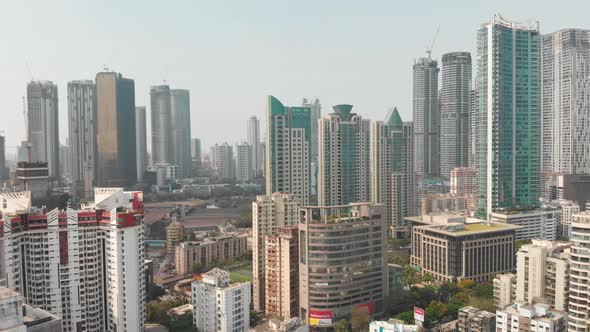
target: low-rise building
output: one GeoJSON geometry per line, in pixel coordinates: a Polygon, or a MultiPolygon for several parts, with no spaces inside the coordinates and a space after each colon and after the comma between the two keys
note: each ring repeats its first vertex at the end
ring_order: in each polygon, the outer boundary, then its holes
{"type": "Polygon", "coordinates": [[[201,275],[200,279],[193,282],[192,287],[193,325],[200,331],[229,331],[242,332],[249,331],[251,292],[251,282],[230,284],[230,277],[228,272],[216,268],[208,272],[201,275]]]}
{"type": "Polygon", "coordinates": [[[492,222],[503,223],[514,225],[521,226],[516,232],[516,240],[529,240],[536,239],[549,240],[553,241],[557,239],[557,230],[561,217],[561,209],[554,207],[548,207],[532,210],[515,210],[495,211],[490,214],[492,222]]]}
{"type": "Polygon", "coordinates": [[[562,211],[560,224],[558,226],[558,230],[557,237],[566,240],[571,237],[571,227],[573,219],[573,215],[581,211],[579,204],[569,200],[560,200],[559,205],[562,211]]]}
{"type": "Polygon", "coordinates": [[[563,332],[567,331],[567,312],[551,310],[547,304],[530,304],[518,302],[496,312],[496,332],[509,332],[513,331],[524,332],[563,332]]]}
{"type": "Polygon", "coordinates": [[[61,318],[39,308],[35,308],[23,303],[23,297],[18,293],[10,289],[4,287],[0,287],[0,331],[17,332],[62,332],[62,322],[61,318]]]}
{"type": "Polygon", "coordinates": [[[224,261],[238,257],[246,253],[247,247],[247,234],[240,234],[236,233],[216,237],[208,238],[198,241],[193,241],[183,242],[176,246],[175,255],[176,271],[178,275],[183,275],[193,273],[193,266],[197,265],[201,268],[205,268],[213,263],[224,261]]]}
{"type": "Polygon", "coordinates": [[[432,213],[450,211],[463,211],[468,209],[467,199],[465,195],[460,195],[449,193],[439,193],[435,194],[430,194],[426,195],[421,198],[421,210],[423,215],[432,213]]]}
{"type": "Polygon", "coordinates": [[[406,325],[403,321],[395,319],[391,319],[387,321],[372,321],[369,326],[369,331],[372,332],[418,332],[418,325],[406,325]]]}
{"type": "Polygon", "coordinates": [[[498,274],[510,272],[514,267],[515,233],[519,227],[511,224],[491,222],[485,222],[478,219],[452,214],[440,214],[405,218],[412,223],[412,244],[411,263],[420,268],[423,274],[430,274],[440,281],[449,281],[467,279],[478,281],[491,279],[498,274]]]}
{"type": "Polygon", "coordinates": [[[459,309],[458,313],[457,332],[495,332],[496,315],[493,313],[470,306],[459,309]]]}

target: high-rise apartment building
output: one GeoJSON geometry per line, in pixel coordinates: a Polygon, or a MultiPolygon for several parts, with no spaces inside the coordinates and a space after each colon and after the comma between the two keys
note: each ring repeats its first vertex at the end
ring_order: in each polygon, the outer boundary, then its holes
{"type": "Polygon", "coordinates": [[[266,302],[265,297],[265,277],[266,273],[265,244],[265,239],[267,235],[271,235],[277,233],[277,227],[295,227],[299,222],[299,210],[300,204],[296,196],[284,194],[276,193],[272,195],[262,196],[257,196],[256,200],[252,204],[253,251],[253,304],[255,310],[264,311],[266,302]]]}
{"type": "Polygon", "coordinates": [[[183,241],[184,237],[184,228],[183,224],[178,221],[173,216],[173,220],[167,225],[165,229],[166,237],[166,253],[169,255],[174,255],[175,253],[176,246],[183,241]]]}
{"type": "Polygon", "coordinates": [[[2,318],[0,321],[0,331],[21,332],[63,332],[62,319],[59,317],[39,308],[32,307],[24,303],[21,294],[7,288],[0,286],[0,311],[2,314],[2,318]]]}
{"type": "Polygon", "coordinates": [[[181,242],[175,248],[175,267],[178,275],[184,275],[194,273],[195,266],[201,269],[218,263],[238,258],[247,252],[247,234],[228,234],[214,237],[208,237],[202,240],[181,242]]]}
{"type": "Polygon", "coordinates": [[[541,45],[538,22],[518,23],[508,21],[496,14],[490,21],[482,25],[477,34],[477,80],[476,143],[477,193],[477,217],[485,219],[492,212],[502,208],[523,207],[534,207],[539,205],[540,190],[541,134],[541,45]]]}
{"type": "Polygon", "coordinates": [[[30,162],[47,162],[49,169],[49,177],[60,178],[59,141],[58,92],[57,85],[50,81],[32,81],[27,84],[27,105],[28,131],[27,135],[30,146],[30,162]]]}
{"type": "Polygon", "coordinates": [[[246,182],[250,181],[253,177],[255,172],[254,169],[254,164],[252,158],[252,146],[246,143],[236,145],[236,180],[239,182],[246,182]]]}
{"type": "Polygon", "coordinates": [[[572,201],[566,200],[560,200],[559,205],[561,209],[561,218],[560,223],[558,226],[557,237],[563,239],[569,239],[571,236],[571,227],[573,219],[574,214],[579,213],[581,210],[580,205],[572,201]]]}
{"type": "Polygon", "coordinates": [[[390,235],[394,236],[403,229],[404,222],[403,217],[414,215],[414,174],[412,164],[412,138],[411,123],[404,125],[396,107],[389,114],[385,122],[377,121],[373,122],[371,134],[371,201],[383,204],[385,208],[386,222],[391,231],[390,235]]]}
{"type": "Polygon", "coordinates": [[[299,316],[299,290],[298,286],[299,282],[299,266],[298,227],[286,227],[278,226],[275,234],[267,235],[265,239],[265,313],[269,316],[275,315],[281,317],[286,320],[299,316]]]}
{"type": "Polygon", "coordinates": [[[590,236],[590,211],[585,211],[574,215],[572,225],[572,235],[570,240],[572,244],[570,256],[570,283],[569,294],[568,317],[568,331],[573,332],[586,332],[590,331],[590,303],[588,300],[590,297],[590,291],[587,286],[590,282],[590,266],[588,263],[588,257],[590,257],[590,248],[588,248],[588,239],[590,236]]]}
{"type": "Polygon", "coordinates": [[[295,195],[302,204],[309,204],[311,177],[310,171],[311,129],[311,109],[307,107],[286,107],[279,100],[272,96],[268,96],[267,105],[265,156],[266,166],[265,170],[266,186],[266,194],[270,195],[276,192],[295,195]]]}
{"type": "Polygon", "coordinates": [[[319,327],[332,327],[334,323],[342,319],[350,319],[355,311],[365,311],[369,318],[384,314],[384,298],[388,293],[388,274],[386,262],[386,225],[382,205],[370,203],[354,203],[349,205],[321,207],[303,207],[301,211],[302,219],[298,226],[300,254],[299,263],[299,286],[300,318],[312,328],[319,327]]]}
{"type": "Polygon", "coordinates": [[[185,178],[191,176],[192,172],[191,147],[190,103],[190,94],[189,90],[183,89],[172,89],[170,92],[171,118],[171,137],[173,152],[173,157],[172,164],[178,165],[180,178],[185,178]]]}
{"type": "Polygon", "coordinates": [[[98,162],[97,169],[97,185],[110,187],[117,186],[128,186],[134,184],[137,179],[136,144],[135,109],[135,89],[134,80],[125,78],[120,73],[110,72],[101,72],[96,75],[95,83],[96,89],[97,137],[98,162]]]}
{"type": "Polygon", "coordinates": [[[570,285],[569,255],[570,243],[537,240],[533,240],[531,244],[523,245],[517,253],[516,301],[521,302],[526,302],[531,304],[540,301],[548,305],[554,310],[567,311],[570,285]]]}
{"type": "Polygon", "coordinates": [[[162,163],[175,164],[172,129],[172,121],[171,98],[170,87],[167,85],[161,85],[159,86],[151,86],[150,91],[151,119],[151,141],[152,147],[151,151],[152,163],[162,163]]]}
{"type": "Polygon", "coordinates": [[[438,78],[439,70],[437,62],[429,58],[420,58],[413,66],[413,104],[414,158],[414,170],[417,176],[424,177],[435,177],[440,175],[440,116],[438,98],[439,91],[438,86],[438,78]]]}
{"type": "Polygon", "coordinates": [[[247,129],[247,143],[251,148],[251,157],[253,169],[256,176],[262,175],[264,166],[262,163],[262,150],[260,134],[260,124],[258,119],[255,115],[248,118],[247,129]]]}
{"type": "Polygon", "coordinates": [[[561,172],[573,174],[590,174],[590,139],[587,124],[590,120],[590,103],[588,99],[590,95],[590,30],[574,29],[566,29],[542,36],[542,51],[541,55],[542,65],[541,75],[542,79],[542,172],[561,172]]]}
{"type": "Polygon", "coordinates": [[[8,170],[6,167],[6,153],[5,136],[1,135],[0,136],[0,184],[4,181],[8,179],[8,170]]]}
{"type": "Polygon", "coordinates": [[[84,197],[88,197],[92,194],[97,162],[97,153],[96,130],[97,118],[95,96],[95,86],[93,81],[89,80],[75,81],[68,82],[68,125],[70,153],[70,176],[74,186],[76,194],[84,197]]]}
{"type": "Polygon", "coordinates": [[[476,205],[475,201],[476,191],[476,169],[471,167],[459,167],[451,170],[450,177],[450,193],[453,194],[465,196],[467,203],[467,208],[470,210],[474,210],[476,205]]]}
{"type": "Polygon", "coordinates": [[[143,330],[146,318],[145,305],[143,198],[142,192],[126,192],[117,188],[95,188],[95,203],[84,205],[81,210],[68,209],[64,212],[57,209],[49,211],[32,208],[29,192],[8,193],[0,194],[2,216],[0,222],[3,226],[0,235],[0,276],[9,288],[21,293],[29,305],[41,308],[63,319],[63,331],[86,331],[143,330]]]}
{"type": "Polygon", "coordinates": [[[516,275],[512,273],[507,273],[505,274],[500,274],[496,276],[493,281],[494,293],[494,304],[497,309],[502,309],[510,305],[515,302],[516,296],[516,275]]]}
{"type": "Polygon", "coordinates": [[[201,275],[200,278],[192,283],[193,325],[200,331],[221,331],[246,332],[250,330],[250,303],[251,301],[250,282],[230,284],[230,276],[228,272],[216,268],[201,275]]]}
{"type": "Polygon", "coordinates": [[[311,111],[311,126],[310,149],[310,155],[311,153],[310,161],[311,191],[312,195],[317,195],[318,191],[318,170],[319,166],[318,147],[318,122],[321,118],[321,106],[320,102],[318,98],[310,99],[304,98],[302,102],[302,107],[308,107],[311,111]]]}
{"type": "Polygon", "coordinates": [[[199,138],[193,138],[191,141],[191,154],[193,161],[194,165],[197,169],[201,167],[202,158],[201,141],[199,138]]]}
{"type": "Polygon", "coordinates": [[[232,146],[225,142],[222,145],[215,144],[211,149],[213,160],[213,167],[216,171],[217,176],[222,179],[235,179],[235,170],[233,150],[232,146]]]}
{"type": "MultiPolygon", "coordinates": [[[[469,95],[469,130],[468,134],[469,142],[469,159],[468,166],[474,168],[475,166],[476,137],[475,130],[476,104],[477,100],[476,95],[476,90],[471,87],[469,95]]],[[[473,83],[470,84],[473,85],[473,83]]]]}
{"type": "Polygon", "coordinates": [[[442,80],[441,103],[440,107],[441,111],[441,125],[440,129],[441,141],[441,148],[440,152],[441,160],[441,175],[448,178],[452,169],[456,167],[468,166],[469,158],[469,137],[470,125],[469,121],[470,101],[470,95],[472,76],[472,69],[471,54],[468,52],[455,52],[442,55],[442,80]]]}
{"type": "Polygon", "coordinates": [[[352,112],[352,105],[337,105],[333,107],[334,112],[319,120],[318,148],[319,160],[318,185],[318,203],[323,206],[344,205],[353,202],[370,202],[370,186],[371,182],[370,171],[370,121],[352,112]]]}
{"type": "Polygon", "coordinates": [[[147,146],[147,135],[146,112],[146,106],[137,106],[136,109],[136,141],[137,175],[138,180],[142,182],[144,173],[146,170],[148,165],[147,146]]]}

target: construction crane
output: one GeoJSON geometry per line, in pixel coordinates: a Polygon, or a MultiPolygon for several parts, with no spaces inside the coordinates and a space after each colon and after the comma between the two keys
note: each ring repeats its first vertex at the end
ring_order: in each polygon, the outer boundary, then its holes
{"type": "Polygon", "coordinates": [[[440,30],[440,25],[439,25],[436,30],[434,37],[429,47],[426,48],[426,52],[428,56],[429,59],[431,59],[432,50],[434,46],[440,30]]]}

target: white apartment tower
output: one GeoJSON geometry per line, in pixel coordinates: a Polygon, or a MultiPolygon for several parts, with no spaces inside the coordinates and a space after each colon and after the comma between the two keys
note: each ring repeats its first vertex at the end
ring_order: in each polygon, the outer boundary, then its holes
{"type": "Polygon", "coordinates": [[[82,81],[74,81],[68,82],[68,125],[70,156],[70,174],[77,193],[83,190],[85,197],[89,197],[92,193],[92,187],[94,180],[97,159],[96,130],[96,124],[95,87],[93,80],[86,80],[82,81]]]}
{"type": "Polygon", "coordinates": [[[590,120],[590,30],[574,29],[566,29],[542,36],[542,167],[542,172],[562,172],[572,174],[590,174],[590,136],[588,132],[588,124],[590,120]]]}
{"type": "Polygon", "coordinates": [[[48,163],[49,175],[51,177],[59,178],[60,174],[59,149],[60,145],[59,140],[58,97],[58,90],[57,85],[50,81],[32,81],[27,84],[27,113],[28,123],[27,134],[28,140],[31,146],[30,157],[30,162],[35,162],[39,161],[48,163]]]}
{"type": "Polygon", "coordinates": [[[257,196],[256,201],[252,202],[253,238],[253,303],[255,310],[264,311],[265,307],[265,237],[276,233],[277,227],[281,226],[288,227],[296,227],[299,222],[299,212],[300,204],[296,196],[278,193],[271,195],[266,195],[257,196]]]}
{"type": "Polygon", "coordinates": [[[572,244],[570,258],[570,286],[568,312],[568,330],[571,332],[586,332],[590,331],[590,303],[588,300],[590,297],[590,290],[588,286],[590,283],[590,264],[588,260],[590,256],[589,237],[590,239],[590,211],[586,211],[574,214],[572,225],[572,235],[570,240],[572,244]]]}
{"type": "Polygon", "coordinates": [[[224,271],[216,268],[201,275],[200,280],[192,282],[193,325],[200,331],[221,331],[244,332],[249,331],[250,309],[251,296],[250,289],[250,282],[230,284],[229,272],[224,271]]]}
{"type": "Polygon", "coordinates": [[[143,197],[142,192],[128,192],[115,188],[95,188],[95,203],[84,206],[82,210],[48,211],[31,208],[30,194],[26,192],[0,194],[2,216],[0,222],[3,226],[0,235],[0,280],[4,279],[8,287],[23,294],[27,304],[40,308],[62,318],[64,331],[111,331],[115,330],[139,331],[144,329],[146,317],[145,306],[144,250],[143,197]]]}
{"type": "Polygon", "coordinates": [[[310,109],[311,113],[311,125],[310,146],[310,150],[311,158],[310,156],[311,178],[311,192],[313,195],[317,195],[318,187],[318,150],[318,122],[321,118],[321,106],[319,98],[310,99],[304,98],[302,102],[302,106],[310,109]]]}
{"type": "Polygon", "coordinates": [[[232,146],[225,142],[222,145],[216,144],[211,148],[212,159],[213,161],[213,167],[216,171],[217,176],[222,179],[233,179],[235,176],[235,170],[233,150],[232,146]]]}
{"type": "Polygon", "coordinates": [[[246,143],[236,145],[236,180],[239,182],[248,182],[253,178],[254,174],[254,164],[252,158],[252,146],[246,143]]]}
{"type": "Polygon", "coordinates": [[[257,117],[253,115],[248,119],[247,128],[247,143],[251,148],[251,157],[253,169],[256,176],[262,175],[264,167],[262,163],[262,149],[260,135],[260,125],[259,121],[257,117]]]}

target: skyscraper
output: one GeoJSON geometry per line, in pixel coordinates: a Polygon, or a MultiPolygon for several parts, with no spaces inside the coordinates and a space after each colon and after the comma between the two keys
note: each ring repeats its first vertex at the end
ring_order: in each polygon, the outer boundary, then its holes
{"type": "Polygon", "coordinates": [[[440,116],[438,104],[438,76],[439,70],[437,62],[429,58],[420,58],[413,66],[413,101],[414,143],[414,169],[417,176],[424,177],[435,177],[440,175],[440,116]]]}
{"type": "Polygon", "coordinates": [[[385,219],[390,231],[390,236],[395,236],[403,230],[404,221],[403,217],[414,215],[414,176],[412,164],[412,138],[411,123],[404,125],[396,107],[389,112],[385,122],[377,121],[372,123],[371,138],[371,201],[383,204],[385,208],[385,219]]]}
{"type": "Polygon", "coordinates": [[[296,195],[302,204],[308,204],[310,193],[310,153],[311,131],[311,110],[307,107],[285,107],[279,100],[272,96],[268,96],[267,105],[266,153],[265,157],[266,163],[266,191],[268,195],[277,192],[296,195]]]}
{"type": "Polygon", "coordinates": [[[174,89],[170,91],[171,99],[171,119],[173,155],[174,159],[172,163],[179,166],[179,174],[181,178],[189,177],[192,173],[191,146],[190,107],[190,94],[189,90],[181,89],[174,89]]]}
{"type": "Polygon", "coordinates": [[[370,202],[370,121],[352,112],[352,105],[337,105],[333,107],[334,111],[319,121],[318,151],[319,157],[318,188],[318,204],[322,206],[343,205],[353,202],[370,202]]]}
{"type": "Polygon", "coordinates": [[[146,106],[137,106],[136,109],[135,119],[136,123],[136,145],[137,167],[137,179],[142,182],[144,173],[148,165],[147,148],[146,106]]]}
{"type": "Polygon", "coordinates": [[[161,85],[159,86],[152,86],[150,89],[151,113],[151,125],[152,163],[166,163],[175,165],[172,129],[171,95],[169,85],[161,85]]]}
{"type": "Polygon", "coordinates": [[[247,182],[251,180],[254,174],[253,162],[252,157],[252,147],[246,143],[236,145],[236,180],[239,182],[247,182]]]}
{"type": "Polygon", "coordinates": [[[442,55],[442,81],[441,104],[441,175],[448,178],[452,169],[456,167],[467,166],[469,161],[469,133],[470,87],[472,76],[472,71],[471,54],[468,52],[455,52],[442,55]]]}
{"type": "Polygon", "coordinates": [[[97,158],[97,151],[96,130],[97,118],[95,96],[95,86],[93,81],[89,80],[83,80],[68,82],[68,121],[70,153],[71,178],[77,193],[83,192],[83,198],[92,194],[92,186],[95,177],[97,158]],[[89,180],[89,187],[84,186],[86,183],[85,179],[89,180]]]}
{"type": "Polygon", "coordinates": [[[201,146],[201,140],[198,138],[193,138],[191,141],[191,155],[193,160],[193,164],[198,170],[201,166],[202,155],[201,146]]]}
{"type": "Polygon", "coordinates": [[[6,158],[5,141],[5,137],[2,135],[0,135],[0,183],[8,179],[8,171],[6,167],[6,158]]]}
{"type": "Polygon", "coordinates": [[[58,99],[58,92],[57,85],[50,81],[33,81],[28,83],[27,87],[28,129],[28,139],[31,145],[30,160],[32,162],[42,161],[48,163],[50,177],[60,178],[59,145],[58,99]]]}
{"type": "Polygon", "coordinates": [[[542,104],[542,172],[562,172],[572,174],[590,174],[590,137],[588,126],[590,119],[590,66],[590,30],[574,29],[566,29],[542,36],[542,104]]]}
{"type": "Polygon", "coordinates": [[[490,213],[498,209],[514,207],[534,207],[539,205],[540,191],[540,170],[541,146],[540,142],[541,106],[541,44],[538,22],[520,23],[508,21],[496,14],[490,21],[482,25],[478,32],[477,45],[478,52],[477,77],[476,145],[477,191],[477,208],[476,215],[481,218],[487,218],[490,213]]]}
{"type": "Polygon", "coordinates": [[[97,150],[98,154],[97,171],[97,185],[111,187],[133,185],[137,179],[136,144],[135,111],[135,102],[134,81],[123,77],[121,74],[113,72],[101,72],[96,75],[96,96],[97,124],[97,150]]]}
{"type": "Polygon", "coordinates": [[[314,98],[313,101],[308,99],[304,98],[302,104],[303,107],[309,107],[311,111],[311,125],[310,148],[310,152],[311,156],[310,163],[311,191],[312,195],[317,195],[318,188],[318,122],[321,118],[321,106],[320,102],[318,98],[314,98]]]}
{"type": "MultiPolygon", "coordinates": [[[[475,160],[476,140],[475,127],[476,105],[477,100],[476,95],[476,90],[471,87],[469,95],[469,130],[468,134],[469,144],[469,153],[468,151],[469,157],[468,166],[474,169],[475,165],[475,160]]],[[[473,83],[470,84],[473,85],[473,83]]]]}
{"type": "Polygon", "coordinates": [[[299,222],[299,207],[301,206],[296,197],[285,194],[276,193],[272,195],[258,196],[252,204],[253,251],[253,304],[255,310],[264,311],[265,307],[265,239],[267,235],[271,235],[276,233],[278,227],[296,227],[299,222]]]}
{"type": "Polygon", "coordinates": [[[251,157],[253,169],[256,176],[262,175],[262,170],[264,167],[262,163],[262,152],[260,136],[260,126],[259,121],[256,116],[252,116],[248,119],[247,132],[247,143],[251,148],[251,157]]]}

